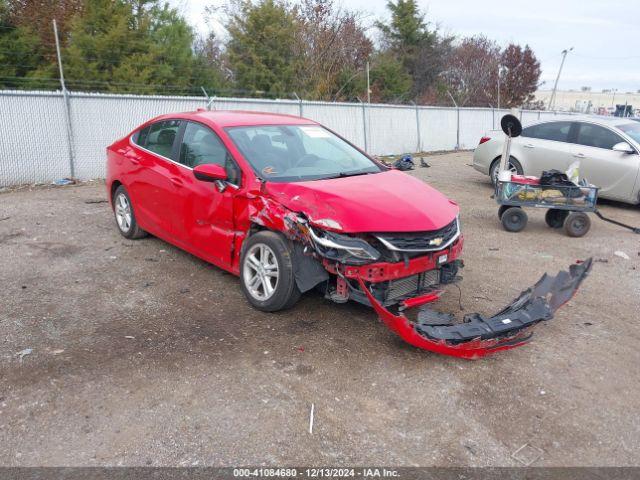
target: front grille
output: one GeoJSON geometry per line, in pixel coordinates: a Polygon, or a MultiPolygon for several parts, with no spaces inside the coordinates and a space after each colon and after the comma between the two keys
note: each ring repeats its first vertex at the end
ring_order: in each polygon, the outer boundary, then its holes
{"type": "Polygon", "coordinates": [[[396,301],[423,293],[427,291],[433,286],[439,283],[440,277],[440,271],[436,269],[396,280],[389,281],[385,297],[385,304],[389,302],[396,301]]]}
{"type": "Polygon", "coordinates": [[[396,233],[384,233],[375,235],[385,246],[391,250],[402,251],[435,251],[446,247],[456,238],[459,232],[458,220],[454,219],[451,223],[438,230],[424,232],[396,233]]]}

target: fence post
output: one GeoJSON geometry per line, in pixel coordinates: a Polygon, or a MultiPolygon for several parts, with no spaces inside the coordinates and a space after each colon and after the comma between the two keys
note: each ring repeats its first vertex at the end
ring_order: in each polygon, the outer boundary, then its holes
{"type": "Polygon", "coordinates": [[[74,146],[74,138],[70,102],[69,94],[66,88],[61,57],[59,41],[56,21],[54,18],[53,22],[53,26],[57,58],[59,67],[60,81],[65,109],[66,124],[70,170],[70,178],[75,178],[74,146]]]}
{"type": "Polygon", "coordinates": [[[367,154],[368,152],[368,143],[366,115],[366,107],[365,103],[358,99],[360,102],[362,106],[362,118],[363,122],[364,144],[364,150],[367,154]]]}
{"type": "Polygon", "coordinates": [[[495,130],[495,110],[492,106],[492,130],[495,130]]]}
{"type": "Polygon", "coordinates": [[[419,107],[415,102],[411,102],[414,104],[415,108],[416,118],[417,140],[417,148],[416,153],[422,152],[421,139],[421,129],[419,115],[419,107]]]}
{"type": "Polygon", "coordinates": [[[456,150],[460,150],[460,108],[456,105],[457,117],[456,140],[456,150]]]}
{"type": "Polygon", "coordinates": [[[538,111],[538,119],[539,121],[541,117],[541,113],[539,109],[538,111]]]}
{"type": "Polygon", "coordinates": [[[303,117],[303,106],[302,99],[298,96],[296,92],[293,92],[293,94],[298,101],[299,109],[299,117],[303,117]]]}

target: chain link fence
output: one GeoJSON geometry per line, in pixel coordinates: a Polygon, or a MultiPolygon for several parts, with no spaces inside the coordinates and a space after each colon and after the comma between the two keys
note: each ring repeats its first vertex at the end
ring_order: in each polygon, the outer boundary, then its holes
{"type": "MultiPolygon", "coordinates": [[[[500,117],[509,111],[487,108],[456,108],[354,103],[338,103],[295,100],[280,100],[126,95],[68,92],[66,100],[62,92],[16,91],[0,91],[0,186],[35,183],[47,183],[70,176],[83,180],[105,177],[105,148],[115,140],[124,136],[138,125],[157,115],[174,112],[191,111],[207,106],[219,110],[251,110],[302,116],[322,123],[372,155],[391,155],[409,152],[449,150],[475,148],[482,133],[499,127],[500,117]]],[[[570,115],[544,111],[519,111],[524,126],[541,119],[566,117],[570,115]]]]}

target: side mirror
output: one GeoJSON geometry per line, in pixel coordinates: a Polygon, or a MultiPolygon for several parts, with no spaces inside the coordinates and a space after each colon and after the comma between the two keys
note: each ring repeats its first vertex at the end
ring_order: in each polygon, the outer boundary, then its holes
{"type": "Polygon", "coordinates": [[[227,179],[227,174],[225,169],[221,165],[215,164],[204,164],[195,166],[193,169],[193,173],[196,179],[206,182],[213,182],[225,180],[227,179]]]}
{"type": "Polygon", "coordinates": [[[612,148],[613,151],[630,154],[636,153],[634,148],[633,148],[626,142],[622,142],[615,144],[612,148]]]}

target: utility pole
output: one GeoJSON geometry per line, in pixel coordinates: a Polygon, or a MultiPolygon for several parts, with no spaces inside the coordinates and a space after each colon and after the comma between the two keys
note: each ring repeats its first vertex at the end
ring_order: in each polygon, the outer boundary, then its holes
{"type": "Polygon", "coordinates": [[[55,39],[56,52],[57,56],[61,88],[62,90],[65,109],[68,144],[68,150],[70,166],[70,177],[75,178],[74,151],[73,147],[74,139],[70,107],[69,95],[65,84],[59,39],[56,21],[57,20],[53,19],[53,27],[55,39]]]}
{"type": "Polygon", "coordinates": [[[551,98],[549,104],[549,109],[552,110],[555,106],[555,102],[557,87],[562,70],[568,52],[572,51],[574,47],[564,50],[560,53],[563,55],[560,66],[554,85],[551,98]]]}
{"type": "Polygon", "coordinates": [[[370,65],[368,60],[366,63],[366,74],[367,94],[367,103],[370,103],[371,98],[370,97],[371,92],[370,85],[370,65]]]}

